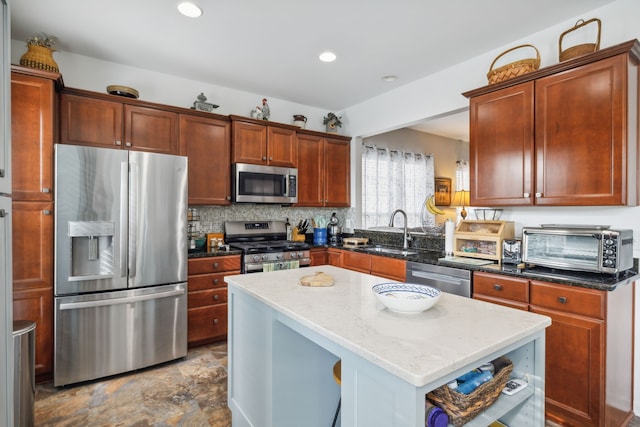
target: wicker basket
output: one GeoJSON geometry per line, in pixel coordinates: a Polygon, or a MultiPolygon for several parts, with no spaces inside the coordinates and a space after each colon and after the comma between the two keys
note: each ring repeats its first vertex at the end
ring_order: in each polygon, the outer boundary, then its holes
{"type": "Polygon", "coordinates": [[[467,395],[451,390],[446,384],[428,393],[426,397],[429,401],[443,409],[449,416],[450,423],[457,427],[461,426],[477,416],[477,415],[496,401],[508,380],[513,368],[512,362],[504,357],[506,365],[489,381],[481,385],[475,390],[467,395]]]}
{"type": "Polygon", "coordinates": [[[585,21],[581,19],[576,22],[575,26],[565,31],[560,35],[559,42],[559,61],[561,62],[581,56],[586,54],[595,52],[599,50],[600,46],[601,25],[601,21],[595,17],[585,22],[585,21]],[[562,45],[563,38],[568,34],[591,23],[597,23],[598,32],[597,33],[596,42],[594,43],[579,44],[563,50],[562,45]]]}
{"type": "Polygon", "coordinates": [[[506,80],[537,70],[540,66],[540,56],[539,52],[535,46],[528,44],[524,44],[512,48],[502,53],[495,58],[491,65],[487,76],[489,84],[494,84],[506,80]],[[534,49],[536,53],[536,57],[516,61],[502,66],[496,69],[493,68],[496,62],[504,55],[517,49],[523,48],[530,47],[534,49]]]}
{"type": "Polygon", "coordinates": [[[23,54],[20,60],[20,65],[27,67],[58,73],[59,69],[57,64],[53,58],[52,53],[52,49],[48,47],[33,44],[29,44],[27,52],[23,54]]]}

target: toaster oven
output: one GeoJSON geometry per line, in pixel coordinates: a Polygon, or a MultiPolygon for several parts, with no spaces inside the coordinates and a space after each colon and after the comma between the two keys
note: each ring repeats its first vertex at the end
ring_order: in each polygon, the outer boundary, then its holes
{"type": "Polygon", "coordinates": [[[528,264],[570,270],[612,274],[624,271],[633,267],[633,233],[632,229],[610,230],[608,226],[550,225],[538,227],[524,227],[522,234],[522,261],[528,264]]]}

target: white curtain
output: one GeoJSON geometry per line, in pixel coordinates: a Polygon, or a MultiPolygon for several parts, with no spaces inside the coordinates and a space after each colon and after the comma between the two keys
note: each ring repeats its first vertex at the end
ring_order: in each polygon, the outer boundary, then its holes
{"type": "MultiPolygon", "coordinates": [[[[435,223],[433,216],[429,214],[425,216],[422,211],[425,199],[434,192],[434,160],[432,155],[419,154],[363,145],[362,158],[362,190],[363,228],[388,225],[392,211],[402,208],[408,215],[408,227],[419,227],[423,225],[431,225],[435,223]],[[422,224],[421,213],[423,214],[423,219],[428,224],[422,224]]],[[[404,225],[402,215],[398,214],[393,226],[400,227],[404,225]]]]}

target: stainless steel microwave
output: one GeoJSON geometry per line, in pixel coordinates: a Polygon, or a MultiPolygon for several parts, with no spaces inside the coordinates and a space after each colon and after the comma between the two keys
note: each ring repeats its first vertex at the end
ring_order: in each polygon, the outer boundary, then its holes
{"type": "Polygon", "coordinates": [[[522,258],[523,262],[535,265],[561,269],[613,274],[624,271],[633,267],[633,233],[632,229],[612,230],[605,226],[558,225],[550,224],[539,227],[524,227],[522,234],[522,258]]]}
{"type": "Polygon", "coordinates": [[[232,191],[232,201],[238,203],[260,203],[283,204],[292,204],[297,203],[298,199],[297,192],[297,182],[298,170],[294,168],[277,167],[262,165],[239,163],[233,164],[232,191]]]}

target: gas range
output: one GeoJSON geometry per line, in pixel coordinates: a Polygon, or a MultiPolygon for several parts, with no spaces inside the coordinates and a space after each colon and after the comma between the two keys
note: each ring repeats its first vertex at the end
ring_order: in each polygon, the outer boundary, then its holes
{"type": "Polygon", "coordinates": [[[225,229],[225,242],[234,248],[242,251],[242,273],[250,273],[306,267],[311,265],[309,246],[303,242],[286,241],[286,224],[281,221],[229,221],[224,223],[225,229]]]}

